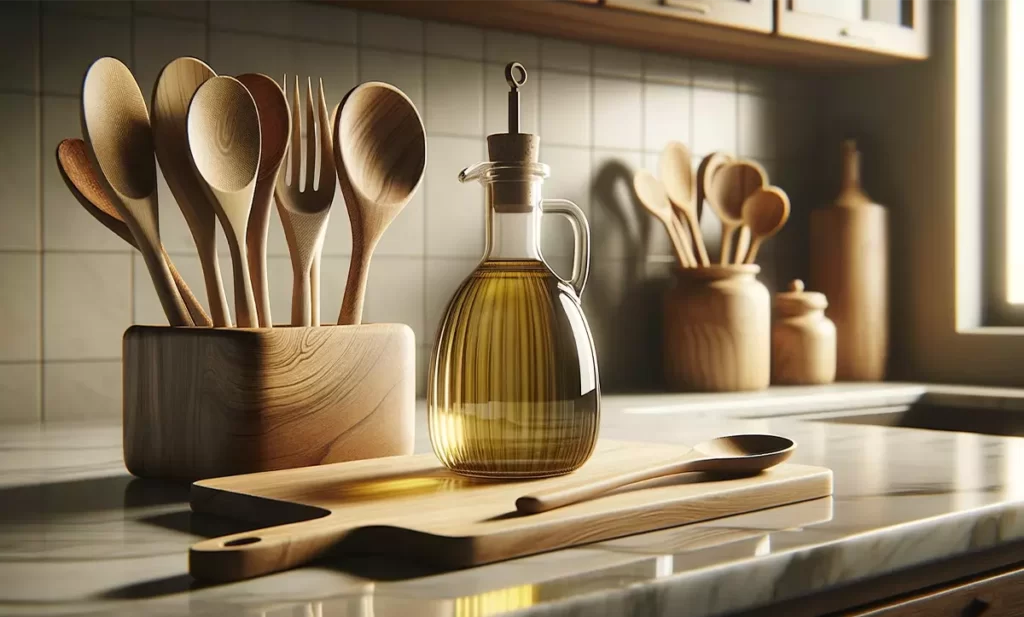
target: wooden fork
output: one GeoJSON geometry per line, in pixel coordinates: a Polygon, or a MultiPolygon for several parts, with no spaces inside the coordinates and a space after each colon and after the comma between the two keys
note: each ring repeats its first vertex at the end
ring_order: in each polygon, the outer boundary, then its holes
{"type": "MultiPolygon", "coordinates": [[[[336,184],[336,174],[332,146],[331,125],[325,100],[322,79],[319,83],[318,113],[314,116],[311,80],[307,78],[306,109],[305,179],[301,179],[302,124],[300,116],[299,78],[295,76],[291,102],[292,130],[286,169],[278,175],[275,191],[276,202],[289,248],[293,269],[292,326],[319,326],[319,263],[336,184]],[[315,163],[318,152],[320,166],[319,179],[314,189],[315,163]],[[317,134],[319,134],[319,150],[317,146],[317,134]]],[[[284,85],[286,97],[288,92],[286,75],[284,85]]]]}

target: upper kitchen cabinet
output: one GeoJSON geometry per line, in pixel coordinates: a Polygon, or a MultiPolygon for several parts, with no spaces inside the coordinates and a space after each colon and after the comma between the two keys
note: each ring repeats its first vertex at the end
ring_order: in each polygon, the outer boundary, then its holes
{"type": "Polygon", "coordinates": [[[773,10],[774,0],[605,0],[606,6],[626,10],[643,12],[664,17],[668,19],[684,19],[760,32],[769,33],[773,31],[773,10]]]}
{"type": "Polygon", "coordinates": [[[777,0],[776,31],[779,36],[859,49],[874,53],[921,60],[928,56],[928,0],[777,0]]]}
{"type": "Polygon", "coordinates": [[[478,26],[739,63],[813,68],[888,64],[927,57],[927,0],[497,0],[474,2],[443,0],[321,0],[361,9],[442,21],[467,23],[478,26]]]}

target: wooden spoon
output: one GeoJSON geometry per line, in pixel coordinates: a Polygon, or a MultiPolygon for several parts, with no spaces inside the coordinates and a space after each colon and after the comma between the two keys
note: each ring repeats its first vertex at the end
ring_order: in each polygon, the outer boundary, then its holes
{"type": "Polygon", "coordinates": [[[706,199],[714,214],[720,218],[718,209],[712,201],[712,197],[710,191],[712,180],[716,172],[723,166],[733,160],[729,155],[719,152],[714,152],[704,157],[698,167],[696,182],[696,197],[698,216],[706,199]]]}
{"type": "Polygon", "coordinates": [[[721,437],[699,444],[685,458],[658,466],[620,474],[566,488],[557,488],[519,497],[516,501],[516,509],[523,514],[538,513],[594,498],[618,488],[642,481],[689,472],[704,472],[740,475],[755,474],[782,463],[792,455],[796,448],[796,443],[785,437],[762,434],[746,434],[721,437]]]}
{"type": "Polygon", "coordinates": [[[672,206],[664,188],[659,180],[647,170],[639,170],[634,175],[634,189],[640,201],[647,210],[664,225],[682,267],[687,268],[697,266],[697,261],[685,237],[685,231],[681,227],[681,223],[674,217],[672,206]]]}
{"type": "MultiPolygon", "coordinates": [[[[138,249],[137,243],[109,197],[104,191],[88,156],[86,145],[81,139],[64,139],[59,144],[56,151],[58,169],[69,190],[90,215],[133,247],[138,249]]],[[[194,325],[211,326],[212,322],[201,305],[175,267],[170,257],[161,246],[161,256],[167,264],[176,287],[183,298],[194,325]]]]}
{"type": "Polygon", "coordinates": [[[187,122],[189,147],[196,171],[206,184],[214,198],[216,212],[227,237],[232,258],[236,320],[239,327],[258,327],[258,315],[251,285],[245,239],[260,160],[261,142],[259,117],[253,98],[242,84],[234,78],[219,76],[210,79],[197,90],[189,108],[187,122]]]}
{"type": "Polygon", "coordinates": [[[255,102],[259,118],[262,144],[260,162],[251,212],[249,216],[246,241],[249,266],[260,326],[270,328],[273,324],[271,313],[269,286],[267,275],[267,239],[270,221],[271,205],[278,174],[285,156],[291,124],[291,117],[284,93],[279,85],[271,78],[262,74],[244,74],[236,77],[249,91],[255,102]]]}
{"type": "Polygon", "coordinates": [[[720,261],[723,265],[733,263],[732,252],[733,233],[742,223],[742,207],[746,198],[766,184],[766,180],[763,168],[748,161],[739,161],[726,164],[715,172],[709,192],[709,202],[722,222],[722,243],[720,261]]]}
{"type": "Polygon", "coordinates": [[[215,326],[230,326],[229,312],[217,256],[216,217],[215,207],[202,182],[197,176],[192,166],[187,137],[187,111],[195,92],[205,82],[216,75],[210,67],[195,58],[184,57],[174,60],[164,67],[157,79],[152,98],[152,119],[153,137],[157,158],[166,181],[191,232],[201,265],[212,318],[215,326]]]}
{"type": "Polygon", "coordinates": [[[743,224],[748,227],[752,236],[752,240],[748,252],[742,262],[748,264],[754,263],[759,247],[764,240],[776,234],[787,222],[790,212],[790,202],[786,193],[778,187],[770,186],[759,189],[745,200],[742,210],[743,224]]]}
{"type": "Polygon", "coordinates": [[[162,257],[163,251],[160,238],[153,139],[148,111],[142,94],[129,69],[117,59],[106,57],[96,60],[87,71],[82,90],[81,121],[84,139],[102,187],[111,198],[117,211],[130,230],[145,261],[165,313],[172,326],[193,325],[187,309],[178,291],[166,262],[162,257]]]}
{"type": "Polygon", "coordinates": [[[710,265],[697,214],[697,204],[695,196],[696,185],[693,173],[691,153],[685,145],[677,141],[671,141],[664,149],[659,160],[659,173],[670,201],[682,217],[696,247],[700,265],[705,266],[710,265]]]}
{"type": "Polygon", "coordinates": [[[337,116],[333,138],[337,172],[350,218],[353,246],[349,272],[338,324],[359,324],[361,319],[370,260],[375,246],[388,226],[410,200],[422,181],[426,162],[426,141],[422,119],[410,99],[395,86],[379,82],[367,82],[351,90],[342,101],[337,116]]]}

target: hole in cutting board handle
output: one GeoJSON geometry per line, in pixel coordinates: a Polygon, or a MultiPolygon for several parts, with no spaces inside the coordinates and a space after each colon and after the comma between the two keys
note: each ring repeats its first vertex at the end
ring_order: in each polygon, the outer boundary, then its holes
{"type": "Polygon", "coordinates": [[[233,540],[222,543],[224,547],[231,547],[248,545],[256,543],[262,540],[258,537],[246,537],[233,540]]]}

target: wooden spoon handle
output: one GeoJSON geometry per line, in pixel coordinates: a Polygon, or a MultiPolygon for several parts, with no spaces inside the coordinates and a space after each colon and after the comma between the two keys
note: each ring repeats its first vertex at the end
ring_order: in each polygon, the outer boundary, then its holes
{"type": "Polygon", "coordinates": [[[307,327],[313,325],[311,302],[311,275],[312,265],[299,263],[293,270],[293,285],[292,302],[291,325],[307,327]]]}
{"type": "Polygon", "coordinates": [[[163,249],[159,250],[144,237],[135,236],[157,293],[159,300],[170,325],[175,326],[194,326],[193,321],[172,276],[168,264],[161,255],[163,249]]]}
{"type": "Polygon", "coordinates": [[[673,216],[668,219],[661,220],[665,228],[681,266],[685,268],[693,267],[693,263],[690,259],[690,255],[684,247],[678,229],[678,222],[673,216]]]}
{"type": "Polygon", "coordinates": [[[176,287],[181,295],[194,324],[197,326],[207,327],[212,326],[212,321],[175,266],[172,260],[165,250],[161,246],[161,254],[166,263],[176,287]]]}
{"type": "Polygon", "coordinates": [[[671,224],[674,229],[676,238],[678,239],[678,245],[682,250],[685,255],[688,267],[695,267],[699,265],[691,244],[690,236],[685,225],[677,217],[671,216],[671,224]]]}
{"type": "Polygon", "coordinates": [[[748,252],[743,262],[745,264],[754,264],[762,239],[761,237],[755,237],[752,241],[748,252]]]}
{"type": "Polygon", "coordinates": [[[736,228],[733,224],[727,224],[723,222],[722,225],[722,233],[720,259],[719,261],[720,265],[727,265],[731,264],[733,234],[736,228]]]}
{"type": "Polygon", "coordinates": [[[233,281],[236,321],[237,327],[259,327],[258,320],[258,314],[251,284],[246,246],[243,238],[234,238],[233,232],[229,230],[228,235],[230,248],[232,253],[231,258],[233,273],[233,281]]]}
{"type": "Polygon", "coordinates": [[[322,325],[320,313],[320,275],[322,251],[318,249],[314,254],[310,269],[310,311],[312,326],[317,327],[322,325]]]}
{"type": "Polygon", "coordinates": [[[700,471],[703,464],[710,459],[690,457],[651,467],[609,476],[580,484],[540,491],[517,498],[515,504],[518,511],[524,514],[535,514],[598,497],[618,488],[647,480],[694,471],[700,471]]]}
{"type": "Polygon", "coordinates": [[[246,233],[247,256],[253,290],[260,327],[272,327],[272,321],[269,285],[267,275],[267,238],[269,229],[271,204],[276,176],[257,180],[246,233]]]}
{"type": "Polygon", "coordinates": [[[338,321],[338,325],[359,325],[364,304],[366,284],[368,276],[372,247],[368,250],[361,245],[354,243],[348,276],[338,321]]]}
{"type": "Polygon", "coordinates": [[[189,572],[195,578],[206,581],[227,582],[236,581],[280,571],[300,566],[330,553],[345,536],[352,532],[351,528],[345,526],[340,518],[332,514],[322,518],[236,534],[195,543],[189,550],[189,572]]]}
{"type": "Polygon", "coordinates": [[[750,229],[747,225],[740,225],[735,253],[735,257],[732,263],[738,264],[749,263],[745,260],[750,249],[751,236],[750,229]]]}
{"type": "Polygon", "coordinates": [[[684,213],[688,227],[696,247],[700,266],[709,266],[710,262],[697,215],[687,209],[684,213]]]}

